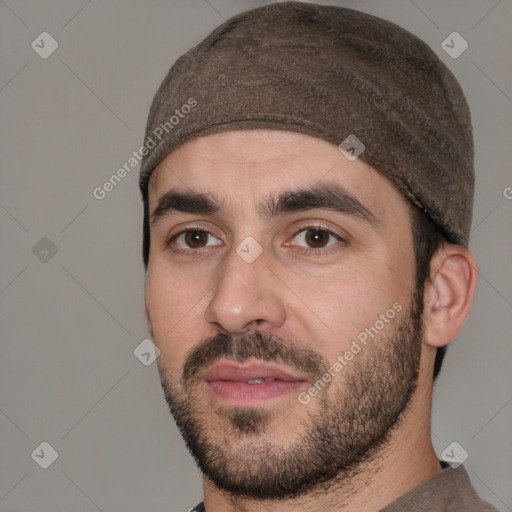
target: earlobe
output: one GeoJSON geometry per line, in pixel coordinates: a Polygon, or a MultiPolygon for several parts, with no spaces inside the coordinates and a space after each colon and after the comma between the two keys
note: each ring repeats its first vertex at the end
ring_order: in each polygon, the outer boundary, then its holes
{"type": "Polygon", "coordinates": [[[454,339],[462,326],[470,311],[476,287],[478,276],[478,266],[475,258],[469,250],[461,246],[446,243],[434,256],[431,263],[431,273],[430,280],[425,287],[424,315],[425,335],[424,339],[426,344],[433,347],[440,347],[446,345],[454,339]]]}

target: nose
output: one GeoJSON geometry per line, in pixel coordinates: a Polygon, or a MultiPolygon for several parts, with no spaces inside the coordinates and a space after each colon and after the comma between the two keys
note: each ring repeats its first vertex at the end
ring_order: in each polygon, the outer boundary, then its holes
{"type": "Polygon", "coordinates": [[[282,296],[284,290],[278,286],[280,282],[270,268],[264,251],[254,262],[248,263],[233,248],[226,256],[226,261],[219,273],[212,297],[205,311],[205,320],[214,325],[217,329],[234,334],[250,329],[252,325],[257,324],[260,329],[270,329],[282,326],[285,320],[286,311],[282,296]]]}

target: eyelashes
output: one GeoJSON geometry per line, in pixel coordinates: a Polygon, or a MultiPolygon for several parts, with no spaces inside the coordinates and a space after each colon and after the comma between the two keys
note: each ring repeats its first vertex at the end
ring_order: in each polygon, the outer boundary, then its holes
{"type": "MultiPolygon", "coordinates": [[[[345,241],[340,235],[329,229],[323,226],[315,224],[301,227],[293,236],[291,240],[283,243],[284,247],[295,248],[303,254],[308,255],[318,256],[322,254],[330,253],[344,245],[345,241]]],[[[222,242],[211,233],[203,228],[195,226],[191,226],[170,237],[165,243],[165,248],[170,250],[173,254],[184,255],[191,257],[198,257],[203,255],[210,250],[211,247],[221,246],[222,242]]]]}

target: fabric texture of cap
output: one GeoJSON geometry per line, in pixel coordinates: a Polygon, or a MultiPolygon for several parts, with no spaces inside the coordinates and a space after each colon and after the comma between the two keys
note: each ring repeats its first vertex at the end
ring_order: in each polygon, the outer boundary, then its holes
{"type": "Polygon", "coordinates": [[[141,193],[147,198],[148,180],[155,167],[168,154],[186,142],[197,137],[222,131],[258,128],[290,130],[320,138],[338,146],[346,140],[360,140],[364,145],[362,159],[383,174],[414,204],[426,212],[442,230],[449,241],[468,247],[474,195],[473,138],[469,108],[460,85],[444,63],[422,40],[395,24],[369,14],[342,7],[294,2],[281,2],[263,6],[232,17],[175,62],[156,93],[149,113],[144,142],[147,152],[142,161],[140,177],[141,193]]]}

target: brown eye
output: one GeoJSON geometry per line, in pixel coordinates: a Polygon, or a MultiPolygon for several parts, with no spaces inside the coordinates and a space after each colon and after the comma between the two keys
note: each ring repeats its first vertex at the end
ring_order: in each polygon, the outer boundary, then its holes
{"type": "Polygon", "coordinates": [[[312,229],[307,229],[305,232],[305,240],[307,244],[311,247],[316,248],[320,248],[325,247],[328,243],[331,235],[328,231],[317,228],[312,229]]]}
{"type": "Polygon", "coordinates": [[[190,227],[171,237],[166,246],[175,252],[184,255],[186,252],[188,256],[191,256],[203,253],[203,249],[206,250],[213,246],[222,246],[222,241],[217,238],[210,232],[200,228],[190,227]]]}
{"type": "Polygon", "coordinates": [[[208,240],[208,234],[206,231],[198,230],[189,230],[184,233],[184,240],[187,246],[191,248],[196,248],[203,247],[207,244],[208,240]]]}
{"type": "Polygon", "coordinates": [[[330,230],[316,226],[311,226],[303,228],[294,236],[293,243],[288,243],[285,245],[295,245],[303,247],[306,249],[323,249],[342,241],[342,238],[330,230]]]}

